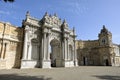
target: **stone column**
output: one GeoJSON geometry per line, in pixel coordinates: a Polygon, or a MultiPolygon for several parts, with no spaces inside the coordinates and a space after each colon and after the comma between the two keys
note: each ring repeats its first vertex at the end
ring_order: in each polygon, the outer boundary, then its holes
{"type": "Polygon", "coordinates": [[[71,52],[72,56],[71,57],[74,62],[74,49],[73,51],[74,47],[72,45],[72,49],[71,52]]]}
{"type": "Polygon", "coordinates": [[[67,60],[67,41],[65,37],[64,42],[64,52],[65,60],[67,60]]]}
{"type": "Polygon", "coordinates": [[[31,51],[32,47],[31,42],[32,41],[28,42],[29,47],[28,50],[28,54],[27,52],[28,56],[28,60],[31,60],[31,54],[32,56],[31,51]]]}
{"type": "Polygon", "coordinates": [[[51,63],[48,59],[48,50],[49,52],[48,47],[48,42],[47,41],[49,40],[46,40],[50,38],[48,37],[47,36],[47,31],[49,30],[45,29],[43,31],[43,35],[42,39],[43,37],[42,42],[42,59],[40,65],[41,63],[41,68],[51,68],[50,64],[51,66],[50,62],[51,63]]]}
{"type": "Polygon", "coordinates": [[[49,39],[50,33],[48,33],[47,38],[47,54],[46,59],[49,60],[50,60],[50,56],[49,47],[50,42],[49,44],[49,39]]]}
{"type": "Polygon", "coordinates": [[[4,47],[3,59],[5,59],[5,57],[7,49],[7,42],[6,44],[5,42],[4,47]]]}
{"type": "Polygon", "coordinates": [[[27,36],[28,38],[27,33],[28,35],[27,31],[29,30],[25,29],[25,34],[24,38],[24,42],[23,46],[24,44],[23,49],[23,54],[22,59],[25,60],[27,59],[27,46],[28,48],[27,43],[27,36]]]}
{"type": "Polygon", "coordinates": [[[40,60],[44,59],[43,58],[43,48],[44,50],[43,45],[43,40],[44,42],[43,37],[42,35],[41,40],[40,51],[40,60]]]}
{"type": "Polygon", "coordinates": [[[67,60],[69,60],[70,59],[69,54],[69,49],[68,38],[67,39],[67,60]]]}
{"type": "Polygon", "coordinates": [[[43,37],[44,35],[43,39],[44,37],[43,42],[43,60],[46,60],[46,48],[47,50],[46,45],[46,33],[44,33],[43,37]]]}
{"type": "Polygon", "coordinates": [[[74,57],[75,61],[77,59],[76,52],[75,40],[74,41],[74,55],[75,53],[74,57]]]}
{"type": "Polygon", "coordinates": [[[43,32],[42,38],[41,49],[41,60],[45,60],[45,47],[46,41],[45,43],[46,37],[46,33],[43,32]]]}
{"type": "Polygon", "coordinates": [[[62,41],[62,49],[61,47],[62,51],[62,58],[64,61],[65,57],[64,53],[65,55],[64,50],[64,41],[62,41]]]}
{"type": "Polygon", "coordinates": [[[76,43],[75,45],[76,41],[74,39],[74,65],[77,66],[78,66],[77,63],[77,58],[76,47],[76,43]]]}

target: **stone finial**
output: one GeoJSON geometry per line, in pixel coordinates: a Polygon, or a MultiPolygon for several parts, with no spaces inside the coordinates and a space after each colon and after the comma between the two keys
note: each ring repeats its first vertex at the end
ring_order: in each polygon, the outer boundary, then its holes
{"type": "Polygon", "coordinates": [[[73,34],[74,38],[78,36],[75,34],[75,27],[73,27],[73,34]]]}
{"type": "Polygon", "coordinates": [[[51,13],[49,16],[52,17],[51,13]]]}
{"type": "Polygon", "coordinates": [[[27,11],[26,14],[26,21],[29,19],[30,15],[29,11],[27,11]]]}
{"type": "Polygon", "coordinates": [[[64,28],[68,28],[68,25],[65,19],[64,18],[63,23],[64,28]]]}
{"type": "Polygon", "coordinates": [[[73,27],[73,33],[75,33],[75,27],[73,27]]]}
{"type": "Polygon", "coordinates": [[[66,23],[66,20],[64,18],[63,23],[66,23]]]}
{"type": "Polygon", "coordinates": [[[48,12],[45,12],[45,16],[48,16],[48,12]]]}
{"type": "Polygon", "coordinates": [[[103,25],[103,29],[106,29],[105,26],[106,25],[103,25]]]}
{"type": "Polygon", "coordinates": [[[57,17],[57,15],[58,14],[54,13],[54,16],[57,17]]]}
{"type": "Polygon", "coordinates": [[[22,25],[24,25],[25,20],[22,20],[22,25]]]}
{"type": "Polygon", "coordinates": [[[28,10],[26,13],[26,16],[30,16],[30,12],[28,10]]]}
{"type": "Polygon", "coordinates": [[[106,28],[104,24],[102,30],[101,28],[101,33],[110,34],[112,33],[110,32],[109,32],[107,28],[106,28]]]}
{"type": "Polygon", "coordinates": [[[102,31],[104,32],[108,32],[108,31],[105,26],[104,24],[103,27],[102,31]]]}

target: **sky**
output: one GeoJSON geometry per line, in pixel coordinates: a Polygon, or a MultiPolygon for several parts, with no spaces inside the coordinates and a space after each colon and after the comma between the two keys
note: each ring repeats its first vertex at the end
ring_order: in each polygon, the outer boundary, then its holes
{"type": "Polygon", "coordinates": [[[4,22],[8,22],[12,24],[20,27],[22,24],[22,20],[26,19],[25,18],[26,12],[29,11],[31,16],[35,17],[36,18],[41,19],[45,13],[46,12],[47,12],[52,15],[54,15],[55,12],[58,16],[58,17],[62,19],[63,21],[65,18],[71,30],[74,26],[76,31],[77,37],[77,39],[84,40],[94,40],[98,39],[98,35],[104,24],[108,30],[112,33],[112,39],[114,43],[119,44],[120,44],[120,4],[120,0],[15,0],[15,2],[13,3],[6,3],[2,1],[0,1],[0,21],[4,22]]]}

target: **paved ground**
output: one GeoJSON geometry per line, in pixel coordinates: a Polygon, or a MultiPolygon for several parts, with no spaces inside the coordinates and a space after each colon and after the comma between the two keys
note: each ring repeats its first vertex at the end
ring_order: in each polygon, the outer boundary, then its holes
{"type": "Polygon", "coordinates": [[[60,68],[44,69],[38,69],[40,68],[34,69],[20,69],[22,70],[18,69],[4,70],[0,70],[0,80],[120,80],[120,67],[105,67],[97,66],[99,67],[91,66],[80,66],[80,67],[64,68],[60,68]]]}

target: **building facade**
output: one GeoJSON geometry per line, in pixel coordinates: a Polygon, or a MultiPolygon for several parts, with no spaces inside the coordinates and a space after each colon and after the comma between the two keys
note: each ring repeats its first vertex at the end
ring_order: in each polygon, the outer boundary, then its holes
{"type": "Polygon", "coordinates": [[[22,30],[23,32],[22,28],[14,26],[8,23],[0,22],[0,69],[10,69],[16,67],[20,67],[21,58],[22,50],[22,42],[23,36],[22,32],[23,34],[22,30]]]}
{"type": "Polygon", "coordinates": [[[103,26],[103,30],[102,28],[100,32],[98,35],[98,40],[90,40],[86,41],[82,40],[77,40],[76,46],[77,44],[77,50],[78,64],[80,65],[84,65],[88,66],[86,65],[99,66],[120,66],[120,46],[116,44],[115,45],[112,41],[112,33],[105,28],[105,26],[103,26]]]}
{"type": "Polygon", "coordinates": [[[45,14],[41,20],[36,19],[30,16],[29,12],[27,12],[26,17],[27,18],[23,21],[24,39],[23,52],[23,56],[21,62],[21,68],[31,68],[38,67],[43,68],[60,67],[68,67],[77,66],[77,58],[76,54],[75,39],[76,36],[74,30],[70,30],[66,21],[64,20],[63,22],[58,18],[56,14],[52,16],[47,13],[45,13],[45,14]]]}
{"type": "Polygon", "coordinates": [[[72,67],[80,65],[95,65],[93,66],[103,65],[108,66],[106,65],[115,66],[120,66],[120,46],[112,43],[112,33],[110,32],[103,25],[103,28],[99,34],[99,39],[97,40],[87,40],[89,41],[82,40],[78,40],[74,39],[76,38],[75,30],[73,27],[72,31],[65,20],[62,21],[60,18],[58,18],[56,14],[52,16],[47,13],[46,12],[42,19],[38,19],[31,16],[29,12],[28,13],[27,11],[25,20],[23,20],[22,25],[22,27],[19,27],[12,25],[9,23],[0,22],[0,69],[22,68],[42,68],[61,67],[72,67]]]}

